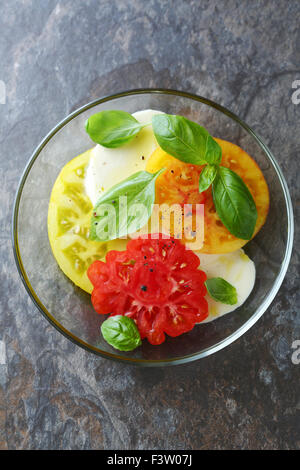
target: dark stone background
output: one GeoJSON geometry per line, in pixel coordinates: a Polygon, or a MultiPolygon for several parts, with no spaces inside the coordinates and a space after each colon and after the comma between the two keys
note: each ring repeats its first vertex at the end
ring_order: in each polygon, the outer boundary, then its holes
{"type": "Polygon", "coordinates": [[[176,88],[201,94],[228,107],[249,123],[265,140],[275,154],[288,181],[295,208],[299,215],[298,168],[300,107],[291,102],[293,80],[300,79],[300,3],[295,0],[252,1],[116,0],[0,0],[0,77],[7,85],[7,103],[0,106],[0,142],[1,164],[0,205],[0,339],[4,344],[6,353],[0,366],[0,449],[53,449],[134,449],[238,449],[291,449],[300,447],[299,420],[299,366],[292,363],[292,342],[299,338],[298,251],[295,247],[287,276],[273,304],[255,326],[234,344],[210,357],[187,365],[168,368],[143,370],[95,357],[71,343],[50,326],[33,305],[20,281],[13,258],[10,236],[10,223],[14,194],[22,171],[33,150],[45,134],[59,121],[78,106],[102,95],[136,87],[155,87],[176,88]],[[32,355],[30,345],[33,341],[40,345],[40,356],[32,355]]]}

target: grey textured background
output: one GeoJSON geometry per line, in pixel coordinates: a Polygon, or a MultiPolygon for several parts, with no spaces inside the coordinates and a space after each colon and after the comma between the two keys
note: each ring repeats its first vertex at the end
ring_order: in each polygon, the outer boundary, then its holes
{"type": "Polygon", "coordinates": [[[78,106],[102,95],[136,87],[155,87],[176,88],[201,94],[228,107],[239,115],[263,137],[276,156],[287,179],[296,211],[299,215],[299,196],[297,192],[300,106],[291,102],[293,80],[300,79],[300,2],[295,0],[252,1],[116,0],[0,0],[0,79],[7,83],[6,105],[0,104],[0,144],[1,166],[0,197],[0,339],[5,351],[0,357],[0,449],[102,449],[181,449],[234,448],[291,449],[300,447],[299,418],[299,366],[292,363],[292,343],[299,338],[299,253],[295,247],[288,274],[274,302],[262,318],[245,336],[215,355],[188,365],[162,369],[141,370],[95,357],[72,344],[47,323],[31,302],[19,278],[13,259],[10,236],[10,223],[14,194],[22,171],[33,150],[42,138],[55,124],[78,106]],[[39,344],[39,356],[32,353],[30,343],[39,344]]]}

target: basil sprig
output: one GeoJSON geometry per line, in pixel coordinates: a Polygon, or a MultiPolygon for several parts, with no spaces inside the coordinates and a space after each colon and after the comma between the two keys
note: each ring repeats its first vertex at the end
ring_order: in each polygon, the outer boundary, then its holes
{"type": "Polygon", "coordinates": [[[168,153],[176,158],[185,162],[200,165],[206,165],[200,174],[199,183],[199,191],[200,193],[208,189],[212,183],[214,204],[218,215],[225,226],[234,236],[242,239],[249,240],[253,235],[257,219],[257,211],[254,200],[249,190],[241,178],[233,171],[220,165],[222,157],[222,151],[219,145],[203,127],[181,116],[175,116],[164,114],[153,116],[152,120],[153,130],[156,138],[161,148],[168,153]]]}
{"type": "Polygon", "coordinates": [[[105,147],[112,148],[117,148],[131,141],[140,131],[144,127],[149,124],[141,124],[130,114],[124,111],[110,110],[112,111],[102,111],[93,115],[86,121],[85,125],[86,131],[93,141],[105,147]]]}
{"type": "Polygon", "coordinates": [[[125,316],[120,315],[116,315],[110,317],[103,322],[101,326],[101,331],[104,339],[112,346],[116,349],[123,351],[130,351],[136,348],[142,344],[140,334],[134,320],[125,316]]]}
{"type": "Polygon", "coordinates": [[[202,126],[182,116],[163,114],[152,116],[152,124],[154,133],[158,143],[163,150],[178,159],[187,163],[202,165],[207,163],[214,164],[220,163],[222,154],[221,148],[218,144],[202,126]]]}
{"type": "Polygon", "coordinates": [[[103,194],[98,200],[93,210],[93,215],[91,220],[90,239],[98,241],[106,241],[122,237],[135,232],[146,224],[151,215],[155,198],[155,183],[156,179],[165,169],[161,169],[155,173],[150,173],[146,171],[141,171],[134,174],[114,186],[103,194]]]}
{"type": "Polygon", "coordinates": [[[237,292],[235,287],[222,278],[218,277],[206,279],[205,284],[209,294],[213,299],[219,302],[226,304],[233,305],[237,303],[237,292]]]}

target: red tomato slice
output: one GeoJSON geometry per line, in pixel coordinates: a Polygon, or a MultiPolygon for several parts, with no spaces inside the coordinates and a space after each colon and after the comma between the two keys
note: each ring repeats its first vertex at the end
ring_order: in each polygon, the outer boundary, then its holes
{"type": "Polygon", "coordinates": [[[155,345],[160,344],[165,340],[165,334],[174,337],[191,330],[195,324],[204,320],[208,315],[208,306],[205,299],[206,289],[204,283],[207,275],[199,269],[199,258],[191,251],[186,249],[184,245],[177,239],[162,239],[160,235],[157,239],[137,239],[129,241],[125,252],[111,251],[106,254],[106,262],[96,261],[88,268],[88,276],[94,287],[92,294],[92,302],[95,309],[99,314],[124,315],[133,318],[137,325],[142,338],[147,338],[150,343],[155,345]]]}

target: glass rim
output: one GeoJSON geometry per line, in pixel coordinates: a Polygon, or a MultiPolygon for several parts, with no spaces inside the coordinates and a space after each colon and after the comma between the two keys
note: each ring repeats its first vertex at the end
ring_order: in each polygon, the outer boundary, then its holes
{"type": "Polygon", "coordinates": [[[21,279],[30,297],[42,315],[62,334],[78,346],[99,356],[119,362],[145,367],[176,365],[200,359],[212,354],[224,348],[239,338],[254,325],[267,309],[275,297],[284,279],[292,253],[294,230],[294,224],[292,203],[287,184],[280,168],[274,156],[271,151],[258,134],[233,112],[209,99],[199,95],[173,89],[153,88],[144,88],[125,91],[99,98],[88,103],[75,110],[58,123],[44,138],[36,148],[32,154],[24,169],[18,185],[13,206],[12,223],[12,242],[15,261],[21,279]],[[247,131],[255,140],[268,158],[276,172],[282,188],[287,211],[288,227],[287,240],[284,257],[280,270],[267,296],[252,316],[232,334],[215,344],[199,352],[175,358],[154,360],[131,358],[124,357],[116,353],[109,353],[87,343],[72,333],[56,320],[39,299],[31,285],[22,261],[18,241],[18,223],[19,207],[23,189],[30,171],[33,165],[44,148],[53,137],[67,124],[85,111],[103,103],[116,99],[141,94],[149,94],[174,95],[193,100],[212,107],[231,118],[247,131]]]}

